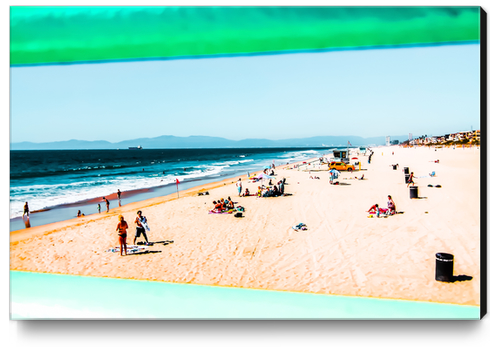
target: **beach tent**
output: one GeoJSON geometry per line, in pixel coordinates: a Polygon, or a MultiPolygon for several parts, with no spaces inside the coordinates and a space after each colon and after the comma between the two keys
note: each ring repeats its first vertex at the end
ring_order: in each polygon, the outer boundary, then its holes
{"type": "Polygon", "coordinates": [[[439,7],[426,6],[402,7],[296,7],[279,6],[223,7],[217,6],[203,7],[189,6],[183,7],[91,6],[10,6],[10,63],[11,67],[57,64],[68,64],[219,57],[224,56],[240,56],[345,50],[479,43],[480,37],[480,15],[482,10],[477,6],[439,7]]]}

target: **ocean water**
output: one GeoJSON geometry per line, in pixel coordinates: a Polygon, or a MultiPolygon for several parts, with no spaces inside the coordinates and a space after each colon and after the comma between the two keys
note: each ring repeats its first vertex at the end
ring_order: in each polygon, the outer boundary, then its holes
{"type": "Polygon", "coordinates": [[[90,200],[115,193],[119,188],[123,193],[144,189],[159,188],[175,184],[176,178],[182,183],[194,182],[193,186],[210,181],[215,181],[260,170],[267,165],[279,165],[303,160],[331,153],[332,148],[325,147],[312,149],[298,148],[200,149],[154,149],[132,150],[56,150],[10,151],[10,219],[22,216],[24,203],[28,201],[31,212],[90,200]]]}

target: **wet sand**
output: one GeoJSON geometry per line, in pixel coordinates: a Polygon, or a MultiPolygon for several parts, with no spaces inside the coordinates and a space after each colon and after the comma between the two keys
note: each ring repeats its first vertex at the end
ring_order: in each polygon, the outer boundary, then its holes
{"type": "MultiPolygon", "coordinates": [[[[239,197],[235,185],[238,177],[197,187],[175,194],[132,203],[99,215],[92,215],[38,227],[11,232],[10,265],[12,270],[43,272],[239,287],[415,300],[473,305],[480,304],[480,154],[478,149],[408,149],[392,147],[375,149],[372,163],[367,165],[367,157],[360,156],[362,172],[341,172],[339,185],[329,185],[327,167],[309,166],[310,171],[277,169],[277,178],[286,177],[285,192],[293,195],[273,198],[239,197]],[[105,251],[118,245],[116,229],[118,215],[123,213],[129,225],[128,242],[132,245],[135,229],[134,219],[139,208],[147,216],[151,230],[148,237],[155,243],[144,253],[125,256],[105,251]],[[454,274],[472,276],[472,280],[449,283],[435,281],[435,255],[438,251],[455,255],[454,274]],[[245,208],[244,218],[209,214],[214,199],[229,197],[245,208]],[[368,218],[367,209],[376,202],[386,208],[387,194],[391,194],[401,214],[384,218],[368,218]],[[404,165],[415,173],[419,199],[410,199],[403,173],[404,165]],[[307,230],[296,231],[291,228],[301,222],[307,224],[307,230]],[[428,177],[431,171],[436,171],[436,177],[428,177]],[[366,180],[353,179],[363,174],[366,180]],[[397,164],[399,170],[393,170],[392,164],[397,164]],[[198,196],[206,190],[210,195],[198,196]],[[429,188],[428,184],[442,186],[429,188]],[[316,175],[321,179],[309,179],[316,175]]],[[[255,193],[258,186],[241,175],[244,187],[255,193]]]]}

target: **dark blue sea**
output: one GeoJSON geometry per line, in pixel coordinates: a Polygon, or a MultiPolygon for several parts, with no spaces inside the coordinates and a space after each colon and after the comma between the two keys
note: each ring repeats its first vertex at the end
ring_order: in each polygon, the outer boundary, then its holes
{"type": "Polygon", "coordinates": [[[31,215],[31,226],[72,218],[76,216],[77,208],[84,207],[83,214],[97,213],[96,203],[86,207],[82,204],[115,193],[119,188],[123,193],[124,203],[142,200],[175,192],[175,179],[181,182],[179,189],[186,189],[199,185],[260,170],[265,166],[273,164],[280,165],[321,156],[331,152],[332,148],[267,148],[183,149],[97,150],[48,150],[10,151],[10,206],[11,230],[16,230],[24,227],[21,219],[24,203],[29,202],[30,211],[51,210],[58,208],[56,213],[41,212],[31,215]],[[60,209],[72,206],[72,210],[62,213],[60,209]]]}

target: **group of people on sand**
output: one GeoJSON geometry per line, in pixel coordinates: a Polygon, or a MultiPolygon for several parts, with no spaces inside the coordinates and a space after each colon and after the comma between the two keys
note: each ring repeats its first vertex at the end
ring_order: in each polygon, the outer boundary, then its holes
{"type": "Polygon", "coordinates": [[[226,199],[222,198],[215,201],[213,201],[214,208],[213,211],[216,212],[220,212],[228,210],[232,210],[235,208],[234,203],[231,199],[231,197],[229,197],[226,199]]]}
{"type": "Polygon", "coordinates": [[[391,196],[392,195],[388,195],[387,209],[380,208],[378,204],[371,206],[367,212],[371,214],[376,214],[376,217],[380,218],[380,214],[384,214],[385,216],[394,215],[397,213],[396,210],[396,206],[391,196]]]}
{"type": "Polygon", "coordinates": [[[242,183],[241,178],[237,181],[236,185],[238,189],[239,197],[243,196],[244,197],[248,196],[267,197],[275,197],[284,195],[284,187],[286,179],[284,178],[278,181],[276,185],[273,184],[271,179],[269,182],[269,187],[263,185],[259,186],[256,194],[251,194],[248,188],[246,188],[242,196],[242,183]]]}
{"type": "MultiPolygon", "coordinates": [[[[136,244],[136,239],[142,235],[145,239],[147,246],[149,243],[147,235],[147,231],[150,231],[148,224],[147,218],[142,215],[142,211],[138,211],[137,216],[134,222],[136,225],[135,238],[134,236],[133,244],[136,244]]],[[[127,223],[122,215],[119,215],[119,222],[117,225],[116,230],[118,233],[120,249],[120,255],[123,256],[123,249],[126,256],[127,254],[127,245],[126,241],[127,237],[127,231],[129,227],[128,223],[127,223]]]]}
{"type": "Polygon", "coordinates": [[[276,197],[284,195],[284,189],[285,179],[283,178],[284,179],[277,181],[279,182],[275,185],[271,185],[271,187],[262,186],[258,186],[257,197],[276,197]]]}

